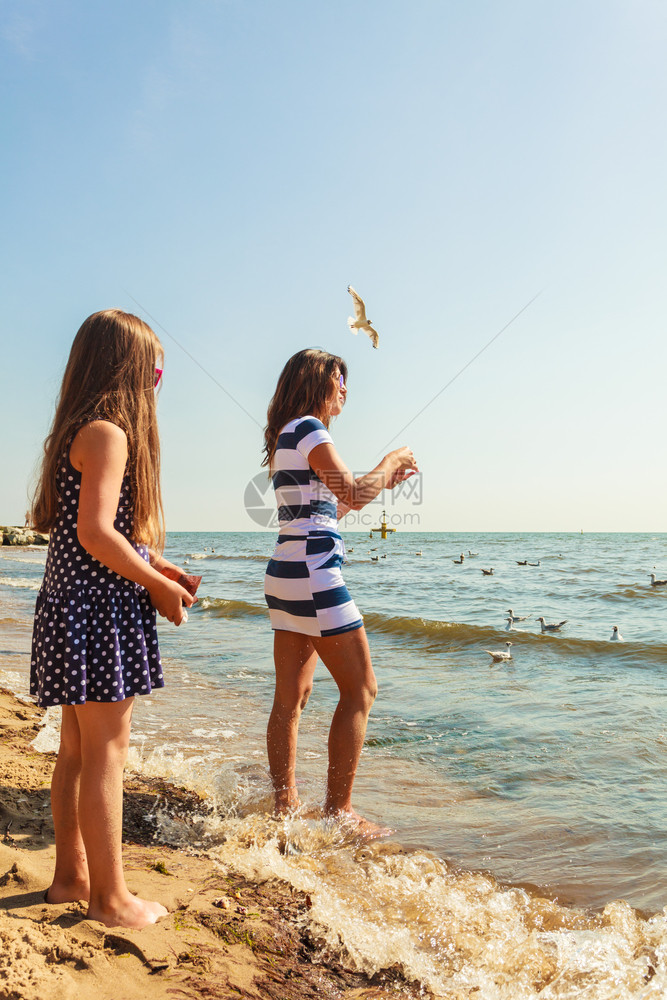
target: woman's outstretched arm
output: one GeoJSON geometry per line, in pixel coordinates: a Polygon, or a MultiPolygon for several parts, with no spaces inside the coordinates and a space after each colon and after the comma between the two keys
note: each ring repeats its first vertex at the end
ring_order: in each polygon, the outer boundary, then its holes
{"type": "Polygon", "coordinates": [[[407,446],[388,453],[372,471],[355,479],[332,444],[324,443],[313,448],[308,457],[311,468],[339,500],[339,517],[341,507],[351,510],[360,510],[374,499],[384,489],[392,489],[400,482],[419,471],[412,451],[407,446]]]}

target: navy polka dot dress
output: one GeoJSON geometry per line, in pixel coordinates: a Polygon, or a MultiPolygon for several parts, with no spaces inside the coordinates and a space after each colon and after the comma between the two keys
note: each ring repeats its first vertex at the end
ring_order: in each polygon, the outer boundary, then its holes
{"type": "MultiPolygon", "coordinates": [[[[59,518],[51,531],[44,579],[37,599],[33,634],[30,690],[42,706],[79,705],[88,701],[114,702],[164,686],[156,628],[156,613],[145,588],[120,576],[92,557],[77,540],[78,505],[81,475],[69,462],[68,448],[58,475],[59,518]]],[[[130,541],[133,519],[129,478],[126,474],[123,480],[114,527],[130,541]]],[[[148,562],[148,547],[130,543],[148,562]]]]}

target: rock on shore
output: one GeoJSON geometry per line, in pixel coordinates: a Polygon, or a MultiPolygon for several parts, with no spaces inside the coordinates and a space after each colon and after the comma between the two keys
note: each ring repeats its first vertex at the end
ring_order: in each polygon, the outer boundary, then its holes
{"type": "Polygon", "coordinates": [[[29,528],[16,526],[0,526],[0,531],[2,535],[2,545],[44,545],[48,544],[49,536],[29,528]]]}

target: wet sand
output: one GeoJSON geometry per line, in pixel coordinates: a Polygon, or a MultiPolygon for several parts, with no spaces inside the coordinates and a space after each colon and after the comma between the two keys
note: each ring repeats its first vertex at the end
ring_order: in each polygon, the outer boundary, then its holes
{"type": "Polygon", "coordinates": [[[203,805],[190,791],[132,774],[126,776],[124,812],[124,857],[129,888],[146,898],[160,900],[171,912],[157,924],[139,931],[109,928],[85,918],[85,903],[47,905],[43,897],[52,875],[55,853],[48,792],[55,755],[38,753],[30,746],[38,732],[42,710],[0,690],[0,996],[4,1000],[82,1000],[153,1000],[157,998],[253,998],[269,1000],[328,997],[344,1000],[387,1000],[403,996],[423,996],[390,972],[372,980],[326,959],[304,925],[310,898],[277,880],[254,883],[193,850],[174,849],[156,839],[151,817],[158,805],[177,817],[203,805]]]}

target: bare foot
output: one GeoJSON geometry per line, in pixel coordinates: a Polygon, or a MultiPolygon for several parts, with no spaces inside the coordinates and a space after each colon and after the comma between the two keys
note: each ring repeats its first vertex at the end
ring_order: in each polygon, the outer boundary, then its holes
{"type": "Polygon", "coordinates": [[[168,910],[158,902],[144,900],[128,892],[127,896],[114,904],[103,906],[96,906],[90,905],[86,917],[90,919],[97,920],[109,927],[121,927],[139,929],[154,923],[168,914],[168,910]]]}
{"type": "Polygon", "coordinates": [[[82,879],[69,882],[53,882],[44,895],[45,902],[49,904],[58,904],[70,902],[77,902],[83,900],[88,901],[90,893],[90,886],[87,880],[82,879]]]}
{"type": "Polygon", "coordinates": [[[329,815],[341,822],[341,825],[348,828],[357,835],[361,836],[365,839],[370,840],[391,835],[394,831],[389,828],[381,826],[363,817],[354,810],[351,809],[347,810],[330,811],[329,815]]]}
{"type": "Polygon", "coordinates": [[[295,788],[291,788],[279,790],[275,792],[275,796],[274,815],[281,816],[294,811],[300,807],[301,803],[297,792],[295,788]]]}

